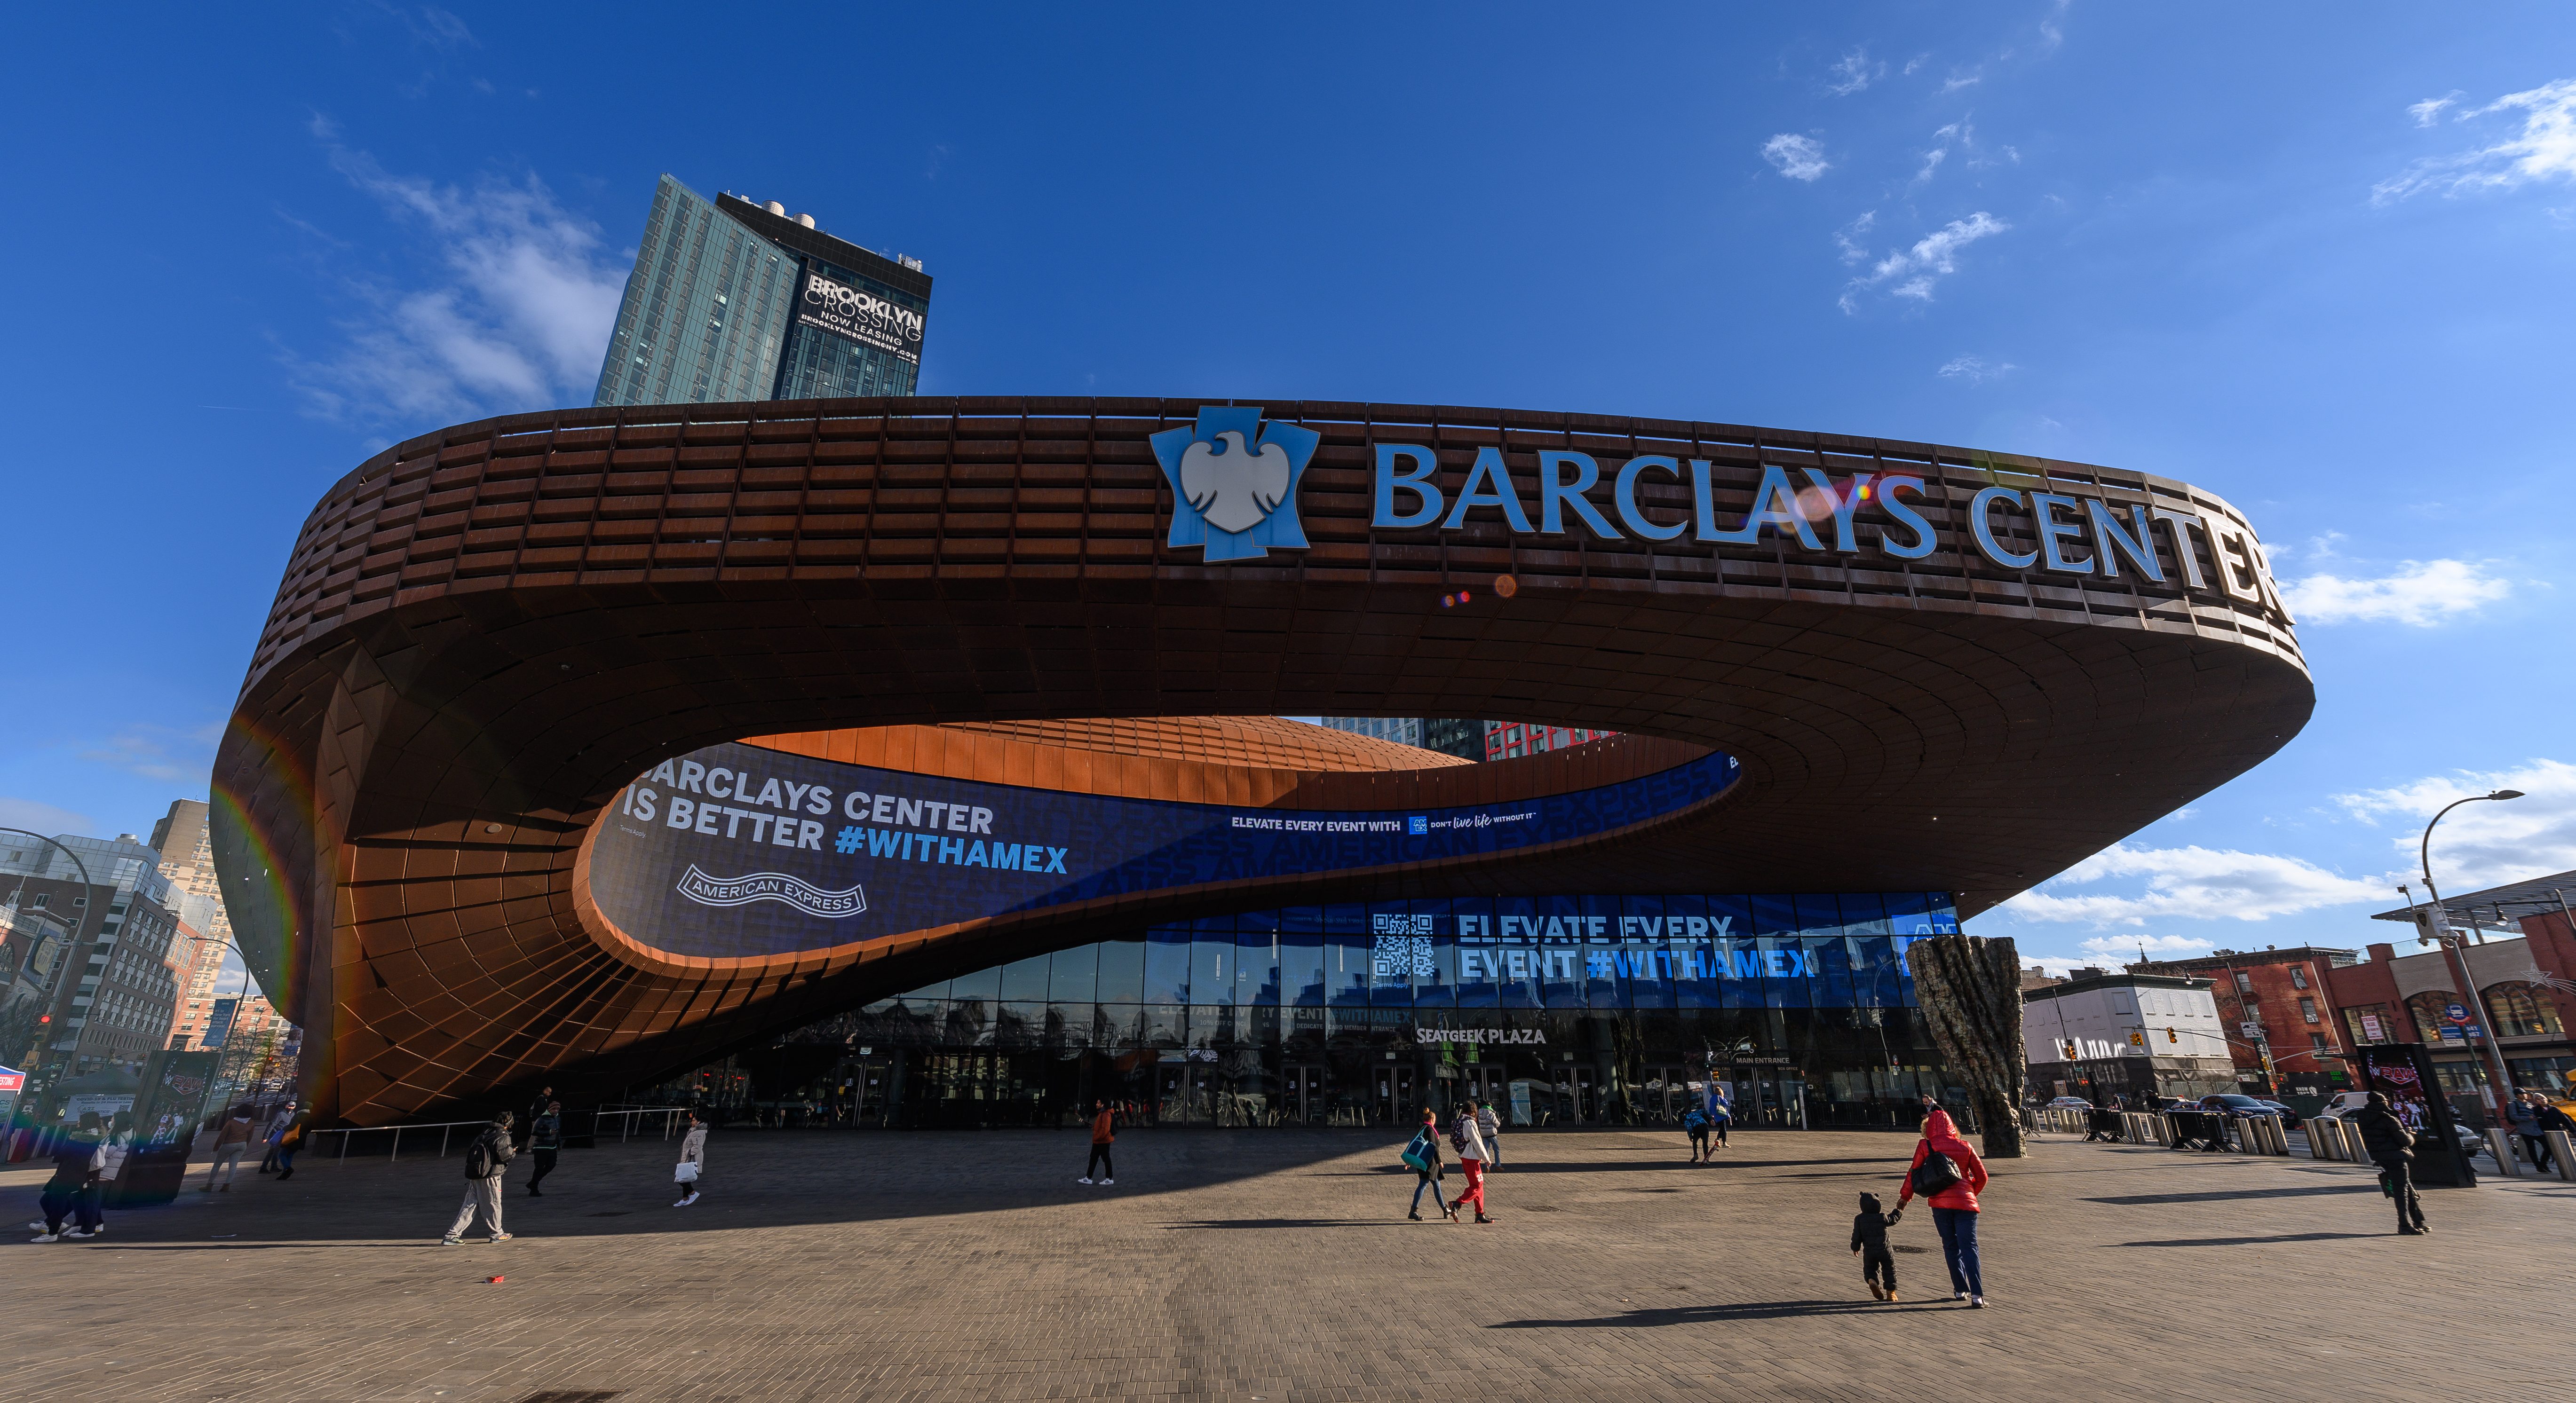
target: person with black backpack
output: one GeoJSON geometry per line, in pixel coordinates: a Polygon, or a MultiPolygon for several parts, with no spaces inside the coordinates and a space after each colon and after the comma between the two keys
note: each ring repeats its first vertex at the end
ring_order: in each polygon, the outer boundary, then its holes
{"type": "Polygon", "coordinates": [[[1959,1138],[1949,1114],[1935,1107],[1925,1117],[1922,1134],[1898,1198],[1897,1212],[1919,1194],[1930,1204],[1954,1289],[1954,1299],[1966,1300],[1973,1308],[1984,1308],[1977,1230],[1980,1207],[1977,1194],[1989,1184],[1989,1173],[1979,1157],[1959,1138]]]}
{"type": "Polygon", "coordinates": [[[507,1241],[512,1235],[503,1229],[502,1179],[508,1162],[516,1155],[510,1131],[515,1119],[510,1112],[499,1112],[467,1149],[465,1168],[468,1186],[459,1214],[443,1239],[443,1245],[459,1245],[479,1210],[488,1227],[491,1242],[507,1241]]]}
{"type": "Polygon", "coordinates": [[[548,1101],[530,1125],[527,1144],[533,1154],[535,1169],[527,1185],[530,1196],[542,1196],[541,1183],[556,1167],[562,1144],[560,1101],[548,1101]]]}

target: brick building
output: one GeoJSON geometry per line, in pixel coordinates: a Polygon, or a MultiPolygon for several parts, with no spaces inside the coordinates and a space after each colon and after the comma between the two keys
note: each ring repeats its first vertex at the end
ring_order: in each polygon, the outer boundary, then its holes
{"type": "MultiPolygon", "coordinates": [[[[2493,1076],[2484,1063],[2490,1035],[2516,1087],[2564,1092],[2576,1076],[2576,1048],[2567,1031],[2576,1021],[2576,936],[2556,894],[2576,885],[2576,873],[2566,873],[2444,900],[2454,927],[2469,938],[2460,954],[2476,996],[2464,998],[2447,955],[2420,939],[2369,945],[2367,961],[2329,971],[2330,990],[2346,1039],[2356,1042],[2419,1041],[2427,1046],[2454,1108],[2472,1125],[2484,1125],[2495,1104],[2493,1076]],[[2467,1017],[2465,1022],[2450,1016],[2454,1005],[2467,1017]],[[2501,934],[2519,926],[2520,936],[2501,934]]],[[[2411,924],[2419,913],[2401,907],[2375,918],[2411,924]]]]}
{"type": "Polygon", "coordinates": [[[2332,971],[2356,962],[2352,950],[2302,946],[2241,952],[2220,950],[2207,957],[2130,965],[2131,970],[2210,980],[2241,1092],[2259,1097],[2285,1098],[2304,1111],[2351,1084],[2339,1057],[2352,1043],[2342,1032],[2329,986],[2332,971]]]}

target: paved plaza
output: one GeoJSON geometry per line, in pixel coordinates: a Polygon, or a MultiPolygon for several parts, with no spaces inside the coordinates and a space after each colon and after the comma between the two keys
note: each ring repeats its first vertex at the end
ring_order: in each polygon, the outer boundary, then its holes
{"type": "MultiPolygon", "coordinates": [[[[654,1403],[658,1400],[1167,1398],[1240,1400],[1793,1398],[1806,1399],[2566,1399],[2567,1265],[2576,1258],[2576,1186],[2531,1179],[2427,1193],[2434,1236],[2400,1239],[2367,1171],[2342,1165],[2043,1140],[2026,1160],[1998,1165],[1984,1220],[1988,1311],[1949,1301],[1929,1213],[1914,1211],[1894,1231],[1905,1302],[1872,1302],[1845,1243],[1857,1190],[1893,1192],[1911,1137],[1862,1133],[1744,1133],[1716,1167],[1690,1167],[1677,1132],[1548,1133],[1507,1137],[1490,1227],[1404,1221],[1410,1185],[1387,1134],[1349,1131],[1130,1131],[1114,1189],[1076,1186],[1087,1138],[1077,1132],[859,1133],[716,1131],[703,1202],[676,1211],[662,1142],[568,1152],[541,1200],[524,1196],[525,1160],[511,1167],[508,1243],[437,1244],[463,1190],[459,1158],[312,1164],[286,1185],[251,1174],[224,1196],[190,1191],[173,1207],[117,1213],[96,1243],[3,1244],[0,1399],[444,1400],[448,1403],[654,1403]]],[[[24,1165],[0,1173],[0,1206],[25,1220],[43,1171],[24,1165]]]]}

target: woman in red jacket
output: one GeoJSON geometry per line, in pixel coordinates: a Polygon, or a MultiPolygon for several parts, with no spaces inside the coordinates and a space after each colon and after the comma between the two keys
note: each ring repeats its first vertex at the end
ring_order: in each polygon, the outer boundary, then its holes
{"type": "Polygon", "coordinates": [[[1899,1211],[1915,1196],[1917,1173],[1934,1153],[1947,1157],[1958,1177],[1927,1195],[1954,1288],[1954,1299],[1966,1299],[1974,1309],[1984,1307],[1977,1236],[1979,1207],[1977,1193],[1988,1185],[1990,1175],[1980,1159],[1958,1136],[1950,1116],[1935,1107],[1925,1117],[1923,1132],[1898,1199],[1899,1211]]]}

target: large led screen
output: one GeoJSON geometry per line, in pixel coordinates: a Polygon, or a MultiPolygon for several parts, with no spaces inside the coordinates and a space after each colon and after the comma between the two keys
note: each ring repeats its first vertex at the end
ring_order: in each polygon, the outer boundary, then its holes
{"type": "Polygon", "coordinates": [[[727,744],[665,762],[620,793],[598,826],[589,872],[593,900],[632,939],[666,953],[706,957],[771,956],[1081,900],[1228,880],[1326,872],[1512,851],[1625,827],[1702,803],[1735,781],[1737,762],[1720,753],[1625,783],[1513,803],[1417,811],[1314,812],[1117,798],[925,776],[727,744]]]}

